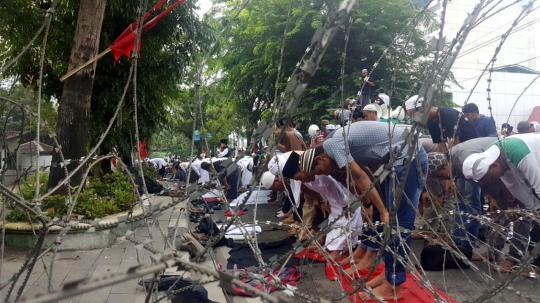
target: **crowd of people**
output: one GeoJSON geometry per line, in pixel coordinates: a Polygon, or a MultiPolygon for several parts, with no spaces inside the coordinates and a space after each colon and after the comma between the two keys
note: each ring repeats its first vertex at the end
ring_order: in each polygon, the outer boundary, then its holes
{"type": "MultiPolygon", "coordinates": [[[[302,228],[290,228],[289,232],[304,240],[317,231],[319,223],[327,217],[333,229],[324,237],[317,239],[320,245],[328,250],[330,257],[343,266],[348,274],[354,274],[350,265],[353,261],[357,270],[370,269],[383,241],[388,246],[383,255],[385,272],[367,283],[375,296],[389,300],[401,297],[401,286],[405,281],[410,243],[413,238],[425,239],[432,246],[450,245],[457,254],[462,253],[469,261],[494,260],[499,273],[508,273],[519,264],[527,251],[531,252],[540,237],[540,230],[532,214],[540,208],[540,134],[535,133],[537,126],[527,121],[518,123],[516,134],[508,123],[503,124],[500,135],[493,118],[480,114],[478,106],[472,103],[466,104],[461,111],[445,107],[431,107],[428,112],[426,135],[419,133],[418,144],[405,144],[405,127],[394,128],[390,137],[388,125],[379,121],[380,116],[374,105],[384,98],[370,98],[371,103],[363,104],[367,98],[362,97],[361,101],[346,100],[342,109],[336,113],[337,126],[326,120],[321,121],[321,134],[314,136],[309,149],[304,144],[295,144],[302,139],[293,130],[293,124],[283,128],[278,122],[275,133],[276,137],[285,128],[285,134],[274,157],[268,160],[268,171],[263,174],[261,181],[263,186],[278,193],[271,198],[276,200],[280,207],[277,217],[302,228]],[[392,237],[384,239],[382,226],[390,224],[390,214],[396,214],[392,237]],[[483,224],[484,201],[496,221],[491,224],[483,224]],[[511,229],[513,234],[508,255],[503,254],[502,249],[511,229]],[[405,179],[404,191],[399,201],[395,200],[397,185],[405,179]],[[362,196],[362,208],[349,208],[355,196],[362,196]],[[481,255],[475,251],[483,244],[490,249],[481,255]],[[480,229],[486,229],[487,240],[480,240],[480,229]],[[355,249],[352,255],[348,255],[349,242],[355,249]],[[362,222],[368,222],[368,228],[362,229],[362,222]]],[[[404,103],[404,109],[410,118],[423,107],[423,98],[414,95],[404,103]]],[[[539,273],[540,258],[535,258],[531,268],[522,274],[527,277],[533,272],[539,273]]],[[[363,293],[363,298],[368,300],[369,294],[363,293]]]]}
{"type": "MultiPolygon", "coordinates": [[[[321,121],[319,133],[311,135],[310,147],[292,122],[277,121],[273,135],[268,145],[277,147],[272,158],[267,157],[264,149],[254,148],[251,157],[237,157],[238,170],[230,172],[221,163],[234,154],[224,139],[213,160],[202,154],[190,163],[171,160],[175,178],[190,183],[205,183],[216,173],[229,202],[238,197],[238,189],[249,185],[259,166],[267,167],[261,178],[261,186],[272,191],[269,202],[278,206],[276,217],[289,224],[288,233],[306,241],[318,231],[320,223],[328,219],[331,231],[315,240],[320,244],[310,248],[324,247],[334,261],[347,268],[346,272],[352,275],[354,270],[370,269],[383,241],[387,247],[383,253],[385,271],[367,283],[375,296],[388,300],[401,297],[401,285],[405,282],[410,243],[414,239],[423,239],[433,246],[447,244],[471,261],[494,260],[500,273],[510,273],[521,261],[526,251],[531,251],[540,239],[540,227],[532,215],[540,206],[540,137],[538,125],[527,121],[518,122],[516,134],[510,124],[504,122],[499,133],[494,119],[481,114],[477,105],[469,102],[459,110],[447,107],[424,108],[424,99],[417,95],[410,98],[399,109],[411,117],[419,111],[428,115],[427,125],[415,143],[406,142],[407,127],[394,127],[390,136],[388,124],[397,121],[381,122],[380,105],[390,105],[390,97],[381,89],[374,95],[375,82],[363,70],[357,99],[347,99],[334,116],[335,124],[326,119],[321,121]],[[487,203],[487,211],[506,210],[493,218],[495,222],[490,225],[481,220],[487,203]],[[502,249],[511,227],[513,231],[509,254],[503,254],[502,249]],[[392,223],[393,233],[386,239],[382,229],[392,223]],[[475,251],[482,243],[490,249],[481,255],[475,251]],[[398,195],[397,187],[404,179],[403,194],[398,195]],[[480,229],[489,235],[480,241],[480,229]],[[349,244],[355,248],[353,254],[349,255],[349,244]],[[363,207],[351,207],[360,203],[363,207]]],[[[168,162],[161,159],[151,159],[161,175],[168,162]]],[[[540,258],[535,258],[533,265],[540,266],[540,258]]]]}

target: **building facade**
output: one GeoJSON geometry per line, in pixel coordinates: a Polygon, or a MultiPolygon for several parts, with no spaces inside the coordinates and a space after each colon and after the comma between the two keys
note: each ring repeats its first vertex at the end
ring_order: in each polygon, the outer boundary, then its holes
{"type": "MultiPolygon", "coordinates": [[[[534,4],[529,14],[515,26],[505,42],[497,57],[491,77],[490,93],[491,105],[488,99],[488,87],[489,69],[482,75],[492,58],[503,36],[528,3],[524,1],[511,5],[516,1],[504,0],[500,2],[495,1],[482,12],[489,10],[495,3],[497,4],[487,15],[495,14],[490,18],[477,24],[471,31],[452,69],[455,78],[459,85],[451,85],[454,103],[462,106],[465,102],[477,104],[481,113],[488,116],[492,114],[499,129],[503,123],[507,122],[515,127],[519,121],[529,120],[534,108],[540,105],[540,78],[531,85],[531,82],[538,76],[540,69],[540,11],[538,3],[534,4]],[[497,13],[498,10],[509,5],[506,9],[497,13]],[[531,86],[524,92],[525,88],[531,86]]],[[[479,1],[461,0],[451,0],[448,2],[444,32],[447,42],[453,40],[467,16],[479,1]]]]}

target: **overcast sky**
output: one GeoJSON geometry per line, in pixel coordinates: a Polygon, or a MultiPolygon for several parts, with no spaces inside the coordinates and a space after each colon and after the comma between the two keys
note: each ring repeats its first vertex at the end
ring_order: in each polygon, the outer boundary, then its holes
{"type": "Polygon", "coordinates": [[[211,9],[212,5],[212,1],[210,0],[198,0],[198,3],[200,7],[200,11],[201,15],[203,15],[211,9]]]}

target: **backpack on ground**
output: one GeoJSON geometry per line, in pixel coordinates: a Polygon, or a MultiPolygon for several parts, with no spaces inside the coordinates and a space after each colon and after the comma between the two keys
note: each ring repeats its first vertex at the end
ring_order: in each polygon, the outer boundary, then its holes
{"type": "MultiPolygon", "coordinates": [[[[436,245],[430,245],[426,244],[421,253],[421,257],[420,264],[425,271],[441,271],[449,269],[466,269],[471,267],[463,261],[460,256],[456,256],[450,251],[446,249],[442,246],[438,244],[436,245]]],[[[458,248],[465,257],[469,260],[472,258],[472,248],[466,248],[460,247],[458,248]]]]}

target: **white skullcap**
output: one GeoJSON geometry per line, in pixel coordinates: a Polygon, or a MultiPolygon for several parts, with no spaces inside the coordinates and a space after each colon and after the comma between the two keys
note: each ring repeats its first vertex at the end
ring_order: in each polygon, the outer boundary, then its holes
{"type": "Polygon", "coordinates": [[[377,108],[374,106],[376,105],[370,104],[367,105],[361,110],[366,111],[370,111],[377,112],[377,108]]]}
{"type": "Polygon", "coordinates": [[[268,163],[268,168],[269,172],[276,176],[283,172],[284,167],[290,154],[280,154],[282,155],[273,156],[268,163]]]}
{"type": "Polygon", "coordinates": [[[261,186],[267,189],[270,189],[273,184],[275,179],[275,175],[274,175],[270,172],[265,172],[261,177],[261,186]]]}
{"type": "Polygon", "coordinates": [[[498,146],[494,145],[481,153],[472,154],[467,157],[463,163],[463,173],[466,179],[478,181],[484,177],[489,169],[490,165],[498,159],[500,155],[500,150],[498,146]]]}

